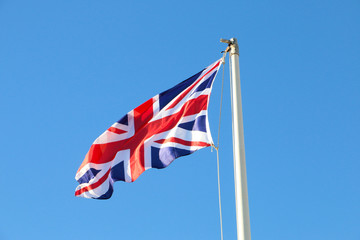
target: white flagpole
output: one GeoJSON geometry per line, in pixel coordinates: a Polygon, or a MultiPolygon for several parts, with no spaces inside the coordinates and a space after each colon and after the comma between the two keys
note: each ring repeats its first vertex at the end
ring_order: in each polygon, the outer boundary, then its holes
{"type": "Polygon", "coordinates": [[[237,39],[233,38],[229,40],[222,39],[219,41],[227,43],[230,47],[231,81],[231,91],[232,113],[233,146],[234,168],[235,193],[236,207],[237,233],[237,240],[251,240],[249,210],[247,184],[246,170],[245,153],[244,138],[243,121],[242,108],[241,93],[240,78],[239,63],[239,51],[237,39]]]}

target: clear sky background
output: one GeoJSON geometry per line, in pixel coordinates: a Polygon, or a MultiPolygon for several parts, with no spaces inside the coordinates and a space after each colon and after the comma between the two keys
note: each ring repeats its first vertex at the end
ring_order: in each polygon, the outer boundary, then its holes
{"type": "MultiPolygon", "coordinates": [[[[281,240],[360,239],[360,156],[359,152],[360,116],[360,4],[359,0],[337,1],[312,0],[296,1],[274,0],[248,1],[244,0],[230,1],[96,1],[0,0],[0,107],[1,113],[0,240],[45,239],[220,239],[216,165],[216,153],[207,148],[174,161],[167,169],[146,171],[135,183],[116,182],[112,199],[103,201],[77,198],[73,194],[77,185],[74,176],[91,144],[102,132],[126,113],[146,100],[198,72],[219,58],[226,45],[219,42],[220,38],[237,37],[240,47],[240,63],[251,227],[252,239],[281,240]]],[[[223,207],[224,240],[236,239],[229,80],[228,69],[226,64],[220,156],[220,167],[223,207]]],[[[209,109],[210,126],[214,140],[217,136],[221,79],[220,73],[215,81],[209,109]]]]}

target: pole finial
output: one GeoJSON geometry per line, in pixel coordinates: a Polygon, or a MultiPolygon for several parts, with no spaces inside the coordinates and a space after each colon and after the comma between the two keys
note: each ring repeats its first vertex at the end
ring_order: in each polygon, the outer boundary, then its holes
{"type": "Polygon", "coordinates": [[[230,55],[235,54],[239,55],[239,49],[238,45],[237,40],[236,38],[232,38],[229,40],[221,38],[220,41],[220,42],[227,43],[230,51],[230,55]]]}

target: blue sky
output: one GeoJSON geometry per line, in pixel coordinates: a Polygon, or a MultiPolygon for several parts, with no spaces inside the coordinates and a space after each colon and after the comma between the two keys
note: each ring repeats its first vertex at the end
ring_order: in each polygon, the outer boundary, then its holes
{"type": "MultiPolygon", "coordinates": [[[[2,0],[0,4],[0,56],[1,162],[0,186],[1,190],[0,239],[104,239],[108,238],[133,239],[220,239],[216,168],[216,154],[208,148],[179,159],[163,170],[148,170],[134,183],[116,182],[113,198],[103,201],[75,198],[74,191],[77,185],[74,176],[91,144],[104,130],[130,110],[151,97],[187,78],[221,57],[220,51],[226,48],[218,39],[236,37],[240,46],[240,62],[251,228],[252,238],[272,240],[325,239],[360,239],[359,145],[360,73],[360,3],[356,1],[283,1],[114,1],[35,1],[2,0]]],[[[235,239],[236,235],[229,80],[228,69],[226,64],[220,157],[223,211],[224,239],[235,239]]],[[[209,109],[210,126],[213,138],[217,139],[217,132],[221,79],[219,74],[215,82],[209,109]]]]}

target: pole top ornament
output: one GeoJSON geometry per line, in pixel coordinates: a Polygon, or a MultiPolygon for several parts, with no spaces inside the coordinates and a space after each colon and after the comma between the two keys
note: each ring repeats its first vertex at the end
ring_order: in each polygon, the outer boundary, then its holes
{"type": "Polygon", "coordinates": [[[230,52],[230,55],[237,54],[235,55],[239,55],[239,49],[238,45],[237,40],[236,38],[232,38],[229,40],[221,38],[220,41],[221,42],[226,43],[228,44],[228,48],[224,51],[227,52],[231,51],[230,52]]]}

